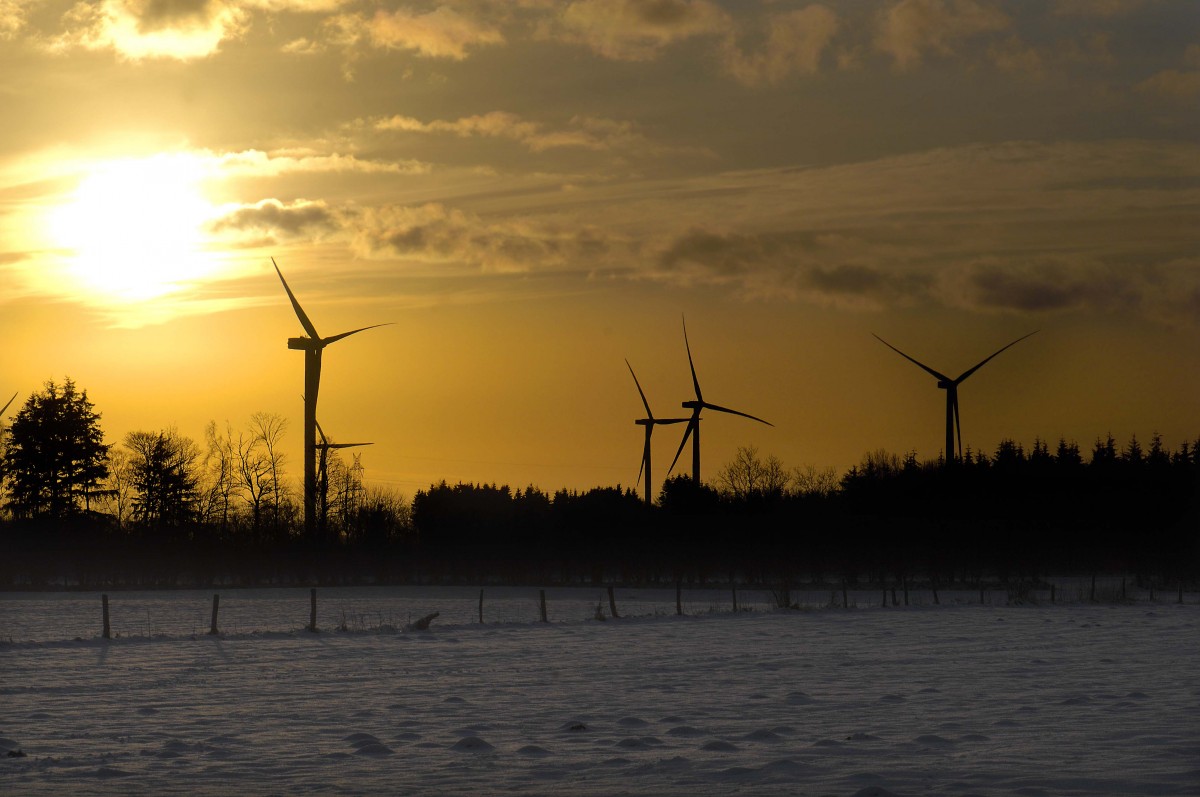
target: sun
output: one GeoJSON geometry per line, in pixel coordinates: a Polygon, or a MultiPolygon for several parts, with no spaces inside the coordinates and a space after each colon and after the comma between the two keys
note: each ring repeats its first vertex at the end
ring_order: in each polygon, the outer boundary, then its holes
{"type": "Polygon", "coordinates": [[[71,198],[50,214],[50,233],[57,247],[67,250],[67,275],[88,300],[139,302],[176,292],[216,269],[215,261],[205,250],[204,224],[214,216],[214,209],[201,192],[200,185],[206,175],[202,160],[183,153],[142,158],[104,161],[88,169],[71,198]]]}

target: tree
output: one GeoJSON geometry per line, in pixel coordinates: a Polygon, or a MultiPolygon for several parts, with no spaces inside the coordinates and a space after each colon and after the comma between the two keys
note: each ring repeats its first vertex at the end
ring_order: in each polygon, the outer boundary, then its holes
{"type": "Polygon", "coordinates": [[[198,496],[197,491],[198,480],[194,465],[199,456],[199,449],[191,439],[180,435],[173,429],[157,432],[131,432],[125,437],[124,445],[131,452],[132,482],[136,494],[133,507],[134,517],[150,527],[178,527],[195,516],[198,496]]]}
{"type": "Polygon", "coordinates": [[[99,425],[100,417],[85,391],[78,391],[75,384],[68,376],[61,387],[51,380],[46,383],[43,391],[32,394],[15,417],[10,431],[4,478],[10,486],[9,506],[17,517],[65,517],[90,509],[90,500],[108,474],[106,459],[108,448],[99,425]]]}
{"type": "Polygon", "coordinates": [[[782,496],[790,477],[781,461],[773,455],[764,460],[759,457],[756,446],[739,447],[733,461],[724,466],[717,476],[717,482],[722,492],[739,499],[770,497],[778,498],[782,496]]]}

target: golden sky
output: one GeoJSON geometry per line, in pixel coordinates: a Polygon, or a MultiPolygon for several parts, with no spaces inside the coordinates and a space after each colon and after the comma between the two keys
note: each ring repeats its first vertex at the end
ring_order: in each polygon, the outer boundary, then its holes
{"type": "MultiPolygon", "coordinates": [[[[881,345],[872,333],[952,377],[1012,339],[1041,330],[984,367],[960,388],[964,445],[991,451],[1003,437],[1021,441],[1162,435],[1172,447],[1200,432],[1200,5],[1190,0],[902,0],[876,3],[676,0],[455,0],[400,3],[332,0],[0,0],[0,333],[5,341],[0,396],[29,393],[68,375],[90,392],[108,439],[171,426],[200,441],[209,420],[239,428],[258,410],[289,417],[290,472],[299,479],[304,358],[285,343],[302,332],[269,262],[274,256],[322,336],[392,321],[326,348],[318,419],[333,439],[375,442],[361,454],[367,479],[411,492],[439,479],[577,488],[634,482],[641,453],[643,407],[623,361],[631,362],[657,416],[677,416],[692,390],[680,320],[684,314],[704,399],[771,420],[774,428],[709,412],[702,426],[705,479],[747,444],[793,465],[848,467],[876,447],[935,458],[943,447],[944,397],[932,378],[881,345]]],[[[683,427],[659,427],[654,439],[655,481],[664,477],[683,427]]]]}

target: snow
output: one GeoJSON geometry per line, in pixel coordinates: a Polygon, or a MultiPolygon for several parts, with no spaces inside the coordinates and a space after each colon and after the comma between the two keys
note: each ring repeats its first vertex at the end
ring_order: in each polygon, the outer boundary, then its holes
{"type": "Polygon", "coordinates": [[[686,616],[674,617],[674,591],[617,591],[622,620],[592,620],[603,590],[547,590],[551,623],[537,623],[537,590],[487,588],[484,625],[477,623],[477,588],[320,590],[319,633],[307,633],[308,590],[221,591],[221,635],[207,636],[212,592],[109,593],[117,639],[99,640],[99,596],[74,593],[0,595],[0,650],[0,793],[18,795],[379,794],[779,795],[1200,795],[1200,605],[1189,603],[987,605],[949,604],[867,608],[865,593],[851,595],[860,608],[769,611],[764,596],[738,596],[757,610],[731,613],[726,591],[686,591],[686,616]],[[425,633],[392,630],[434,610],[442,614],[425,633]]]}

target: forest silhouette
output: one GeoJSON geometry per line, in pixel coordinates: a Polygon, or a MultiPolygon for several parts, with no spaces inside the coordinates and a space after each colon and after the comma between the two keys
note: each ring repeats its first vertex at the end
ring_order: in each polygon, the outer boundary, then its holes
{"type": "Polygon", "coordinates": [[[1200,439],[1169,449],[1156,434],[1146,448],[1134,437],[1122,445],[1107,434],[1086,451],[1070,440],[1028,447],[1007,439],[991,454],[967,450],[951,463],[876,450],[840,476],[830,468],[791,468],[746,446],[707,484],[682,475],[668,479],[652,503],[622,485],[548,493],[535,486],[439,482],[407,499],[394,491],[366,485],[358,458],[347,461],[325,437],[318,517],[305,524],[302,494],[288,477],[280,445],[288,424],[278,416],[257,412],[241,429],[209,423],[203,446],[171,429],[132,432],[118,445],[104,444],[100,418],[85,392],[68,379],[61,385],[49,382],[25,401],[7,428],[0,426],[1,588],[399,583],[734,583],[771,585],[800,581],[950,585],[983,580],[1033,580],[1049,574],[1119,572],[1158,584],[1194,581],[1200,573],[1200,439]]]}

